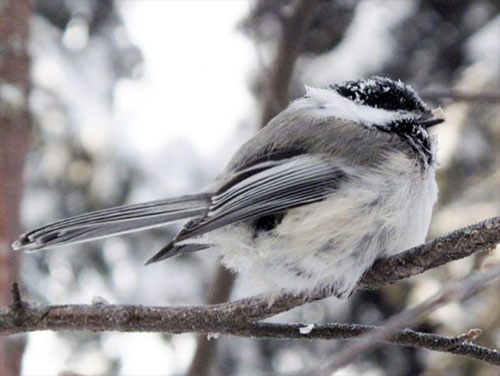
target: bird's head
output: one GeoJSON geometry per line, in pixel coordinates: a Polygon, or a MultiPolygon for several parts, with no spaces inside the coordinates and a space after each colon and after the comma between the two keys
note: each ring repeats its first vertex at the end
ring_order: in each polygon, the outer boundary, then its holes
{"type": "Polygon", "coordinates": [[[444,112],[439,108],[432,110],[427,106],[412,87],[402,82],[383,77],[375,76],[369,78],[332,84],[323,88],[314,88],[306,87],[307,94],[305,98],[314,108],[318,109],[320,116],[339,118],[363,125],[365,127],[373,130],[396,135],[406,142],[420,155],[430,164],[434,161],[433,142],[428,132],[429,128],[444,121],[444,112]]]}
{"type": "Polygon", "coordinates": [[[444,114],[440,109],[430,110],[412,87],[400,81],[395,81],[385,77],[373,76],[369,78],[352,81],[347,81],[330,85],[324,88],[314,88],[306,87],[308,97],[329,112],[329,115],[360,123],[368,127],[374,127],[383,131],[397,133],[415,131],[411,128],[418,129],[427,133],[428,128],[444,121],[444,114]]]}

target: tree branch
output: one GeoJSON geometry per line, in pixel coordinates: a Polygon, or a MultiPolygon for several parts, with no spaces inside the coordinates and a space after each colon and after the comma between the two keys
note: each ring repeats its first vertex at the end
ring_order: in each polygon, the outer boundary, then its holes
{"type": "MultiPolygon", "coordinates": [[[[126,332],[159,332],[178,333],[193,332],[206,334],[212,332],[238,335],[287,338],[350,338],[367,332],[380,333],[376,328],[357,326],[344,327],[340,324],[318,326],[307,334],[301,334],[298,326],[253,322],[327,296],[331,293],[328,289],[310,294],[282,294],[271,303],[263,297],[253,297],[229,303],[200,307],[149,307],[126,305],[83,305],[37,306],[22,302],[17,288],[13,288],[13,305],[0,308],[0,333],[4,335],[39,330],[82,330],[105,331],[114,330],[126,332]]],[[[500,217],[496,217],[462,229],[390,258],[380,261],[365,275],[360,283],[360,288],[376,286],[386,283],[391,283],[454,260],[465,257],[475,252],[491,250],[500,240],[500,217]]],[[[451,338],[407,331],[397,331],[389,325],[391,332],[383,330],[382,334],[372,335],[369,345],[380,341],[410,346],[420,347],[462,355],[499,365],[500,357],[497,351],[462,342],[471,339],[471,334],[451,338]]]]}
{"type": "Polygon", "coordinates": [[[457,102],[459,101],[466,102],[475,102],[496,103],[500,103],[500,91],[482,92],[470,92],[455,90],[430,90],[428,91],[424,91],[421,95],[423,99],[431,101],[438,101],[449,100],[457,102]]]}
{"type": "MultiPolygon", "coordinates": [[[[459,301],[469,297],[475,294],[481,290],[490,282],[500,277],[500,263],[484,272],[475,274],[463,280],[450,283],[443,288],[436,294],[413,308],[402,312],[386,320],[381,328],[363,336],[360,341],[346,348],[335,356],[335,360],[323,370],[322,374],[329,375],[355,360],[360,354],[365,353],[378,343],[389,337],[400,328],[409,325],[438,308],[452,301],[459,301]]],[[[494,357],[489,359],[493,364],[500,365],[500,353],[492,349],[494,357]]]]}
{"type": "MultiPolygon", "coordinates": [[[[0,307],[0,334],[11,334],[39,330],[60,330],[64,329],[104,331],[108,330],[169,332],[171,333],[219,331],[228,325],[232,327],[241,327],[251,322],[261,320],[304,304],[330,296],[332,291],[324,289],[308,293],[293,294],[283,293],[272,301],[262,296],[252,297],[227,303],[205,306],[183,307],[149,307],[134,305],[76,305],[36,306],[24,303],[23,308],[24,319],[21,325],[13,321],[14,313],[11,307],[0,307]]],[[[404,279],[451,261],[463,258],[477,252],[490,251],[500,240],[500,217],[495,217],[466,227],[397,255],[379,261],[364,276],[359,284],[359,288],[372,288],[404,279]]]]}
{"type": "MultiPolygon", "coordinates": [[[[260,322],[246,324],[240,327],[236,326],[219,325],[205,328],[189,327],[189,324],[178,327],[177,322],[158,324],[161,320],[170,321],[170,317],[150,317],[146,319],[152,322],[153,327],[149,331],[140,315],[148,315],[148,312],[135,312],[136,316],[123,314],[133,306],[96,306],[97,313],[87,309],[86,319],[93,319],[101,320],[100,316],[104,314],[110,315],[118,313],[115,322],[117,330],[128,332],[145,331],[181,333],[194,331],[198,334],[205,335],[212,333],[258,338],[295,339],[314,339],[329,340],[340,339],[347,340],[385,329],[381,327],[355,324],[316,324],[307,332],[300,332],[309,324],[283,324],[260,322]],[[98,308],[111,308],[105,313],[98,308]],[[134,321],[140,325],[136,327],[130,325],[134,321]],[[159,331],[159,324],[163,330],[159,331]],[[113,308],[119,307],[119,311],[113,308]]],[[[494,350],[468,343],[476,338],[480,334],[480,330],[473,329],[466,333],[457,336],[449,337],[426,333],[416,332],[409,329],[393,331],[389,337],[380,339],[380,342],[415,347],[461,355],[474,359],[485,361],[491,364],[500,365],[500,353],[494,350]]],[[[64,320],[76,318],[70,314],[62,315],[56,313],[57,307],[41,307],[29,306],[25,312],[31,317],[30,321],[44,320],[51,310],[51,320],[54,324],[55,315],[61,324],[58,328],[52,325],[50,329],[75,329],[70,323],[66,325],[62,324],[64,320]],[[35,320],[32,316],[39,316],[35,320]]],[[[31,327],[31,322],[18,323],[18,330],[5,331],[6,322],[4,313],[2,308],[0,315],[0,329],[4,335],[23,332],[22,328],[31,327]]],[[[85,329],[101,331],[100,325],[91,325],[85,329]]],[[[82,306],[60,306],[66,310],[71,307],[78,311],[82,306]]],[[[31,328],[25,331],[42,330],[42,329],[31,328]]],[[[101,330],[113,330],[110,326],[101,330]]],[[[80,315],[81,311],[75,314],[80,315]]]]}
{"type": "MultiPolygon", "coordinates": [[[[386,329],[384,327],[355,324],[332,323],[328,324],[314,324],[310,332],[301,334],[301,329],[306,328],[309,324],[282,324],[263,322],[249,324],[242,328],[229,328],[220,333],[225,334],[258,338],[293,339],[312,339],[331,340],[340,339],[345,340],[356,339],[360,336],[386,329]]],[[[481,334],[481,329],[472,329],[463,334],[451,337],[427,333],[417,332],[410,329],[394,330],[389,337],[381,339],[379,342],[425,349],[449,353],[487,362],[494,365],[500,365],[500,353],[495,350],[469,343],[481,334]]]]}
{"type": "Polygon", "coordinates": [[[294,64],[301,51],[308,27],[312,19],[317,0],[300,0],[295,2],[293,11],[283,24],[280,38],[277,49],[276,57],[270,71],[266,86],[264,89],[264,100],[261,118],[261,124],[267,124],[268,121],[287,106],[289,100],[288,95],[289,83],[292,76],[294,64]]]}
{"type": "Polygon", "coordinates": [[[358,288],[373,289],[385,284],[390,284],[424,272],[455,260],[464,258],[478,252],[486,252],[492,250],[500,241],[500,217],[494,217],[455,231],[447,235],[430,241],[399,254],[377,261],[358,283],[358,288]]]}

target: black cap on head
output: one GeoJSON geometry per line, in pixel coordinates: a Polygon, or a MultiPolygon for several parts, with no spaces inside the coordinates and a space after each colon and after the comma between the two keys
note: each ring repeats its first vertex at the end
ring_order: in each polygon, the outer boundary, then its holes
{"type": "Polygon", "coordinates": [[[355,81],[348,81],[329,86],[341,95],[354,101],[360,104],[392,111],[406,111],[411,112],[418,111],[423,112],[427,110],[425,104],[411,86],[407,85],[400,81],[394,81],[385,77],[373,76],[368,78],[355,81]]]}

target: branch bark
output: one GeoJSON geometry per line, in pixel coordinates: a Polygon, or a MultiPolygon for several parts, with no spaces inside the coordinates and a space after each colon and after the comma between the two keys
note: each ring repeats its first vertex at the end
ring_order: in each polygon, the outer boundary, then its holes
{"type": "MultiPolygon", "coordinates": [[[[197,332],[203,333],[212,332],[222,332],[228,328],[241,328],[255,321],[261,320],[310,302],[330,296],[331,292],[326,290],[297,294],[283,293],[271,302],[263,296],[252,297],[227,303],[205,306],[183,307],[149,307],[134,305],[74,305],[40,306],[24,303],[20,304],[16,297],[17,304],[6,307],[0,307],[0,334],[5,335],[38,330],[81,330],[104,331],[113,330],[127,332],[163,332],[174,333],[197,332]]],[[[380,261],[371,270],[367,272],[360,282],[359,288],[372,288],[383,284],[392,283],[446,263],[468,256],[476,252],[490,251],[500,240],[500,217],[495,217],[466,227],[397,255],[380,261]]]]}
{"type": "MultiPolygon", "coordinates": [[[[282,324],[263,322],[249,324],[245,328],[229,329],[220,333],[225,334],[258,338],[293,339],[309,339],[334,340],[338,339],[345,340],[356,339],[360,336],[369,334],[386,329],[384,327],[355,324],[334,323],[330,324],[315,324],[309,333],[301,333],[301,330],[309,325],[301,323],[291,324],[282,324]]],[[[495,350],[469,343],[481,334],[481,329],[471,329],[466,333],[450,337],[427,333],[417,332],[410,329],[392,331],[390,336],[377,342],[413,347],[459,355],[486,362],[490,364],[500,366],[500,353],[495,350]]]]}
{"type": "Polygon", "coordinates": [[[500,217],[494,217],[455,231],[447,235],[430,241],[399,254],[377,261],[358,283],[358,288],[371,289],[376,288],[384,284],[390,284],[424,272],[455,260],[467,257],[475,253],[490,251],[500,242],[500,217]]]}
{"type": "MultiPolygon", "coordinates": [[[[112,330],[112,325],[117,330],[126,332],[147,331],[176,333],[195,332],[202,335],[214,333],[256,338],[299,339],[319,339],[324,340],[345,339],[355,339],[360,336],[385,329],[381,327],[354,324],[315,324],[310,333],[301,333],[301,329],[309,324],[282,324],[262,322],[248,323],[240,327],[236,326],[218,325],[210,327],[192,328],[185,325],[178,327],[176,322],[171,322],[165,325],[159,324],[162,320],[169,321],[168,317],[162,317],[162,311],[157,312],[153,306],[148,312],[140,312],[131,306],[61,306],[63,312],[58,312],[58,307],[40,307],[32,306],[24,304],[24,309],[10,312],[11,318],[8,324],[3,309],[0,315],[0,329],[4,335],[27,331],[49,329],[54,330],[83,329],[77,322],[76,326],[64,321],[84,318],[90,322],[84,330],[103,331],[112,330]],[[104,329],[101,324],[92,325],[92,320],[101,321],[102,315],[107,315],[110,319],[112,314],[118,314],[113,324],[104,329]],[[49,323],[42,324],[50,313],[49,323]],[[137,326],[130,324],[136,320],[137,326]],[[7,325],[11,327],[9,331],[5,329],[7,325]],[[148,313],[155,313],[154,318],[148,313]],[[85,309],[85,317],[81,316],[85,309]],[[15,329],[13,323],[15,319],[16,323],[15,329]],[[70,309],[76,311],[71,314],[70,309]],[[146,321],[151,325],[144,325],[146,321]],[[143,318],[141,314],[149,317],[143,318]],[[39,327],[33,327],[32,323],[39,327]],[[124,312],[131,312],[130,315],[124,312]],[[29,322],[26,321],[29,316],[29,322]]],[[[497,350],[493,350],[470,343],[479,334],[477,328],[462,335],[450,337],[441,336],[434,334],[416,332],[409,329],[392,331],[390,336],[376,341],[398,345],[415,347],[465,356],[473,359],[485,361],[494,365],[500,365],[500,354],[497,350]]]]}
{"type": "MultiPolygon", "coordinates": [[[[500,277],[500,263],[484,272],[475,274],[461,281],[453,282],[441,289],[441,291],[431,297],[413,308],[402,312],[392,317],[385,322],[381,328],[363,336],[360,341],[346,348],[335,356],[335,360],[323,370],[321,374],[330,375],[346,365],[352,362],[361,354],[366,352],[385,339],[390,337],[392,333],[405,326],[409,325],[438,308],[452,301],[459,301],[469,297],[477,293],[481,290],[490,282],[500,277]]],[[[500,366],[500,353],[495,350],[491,350],[489,362],[500,366]]]]}

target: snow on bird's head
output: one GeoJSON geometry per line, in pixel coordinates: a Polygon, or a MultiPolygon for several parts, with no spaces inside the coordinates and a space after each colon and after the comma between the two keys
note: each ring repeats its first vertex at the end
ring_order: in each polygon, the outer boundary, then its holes
{"type": "Polygon", "coordinates": [[[418,112],[422,112],[426,110],[426,106],[422,100],[411,86],[405,84],[399,80],[395,81],[385,77],[373,76],[366,79],[362,79],[354,81],[347,81],[340,83],[330,85],[329,88],[334,90],[344,97],[354,101],[358,104],[391,111],[418,112]]]}

